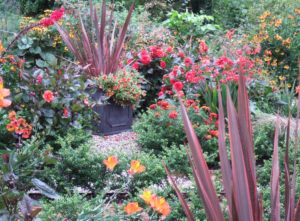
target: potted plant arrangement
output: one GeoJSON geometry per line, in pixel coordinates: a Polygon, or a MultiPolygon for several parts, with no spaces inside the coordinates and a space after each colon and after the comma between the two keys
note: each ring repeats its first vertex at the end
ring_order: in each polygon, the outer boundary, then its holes
{"type": "Polygon", "coordinates": [[[141,86],[144,80],[139,73],[135,72],[131,72],[124,69],[119,71],[114,74],[104,75],[100,76],[97,82],[97,85],[100,90],[99,90],[94,94],[94,98],[99,102],[96,103],[101,104],[95,107],[95,111],[101,116],[101,120],[98,126],[99,132],[108,135],[117,133],[121,132],[125,130],[131,129],[132,123],[133,109],[138,103],[138,102],[145,93],[142,89],[141,86]]]}
{"type": "Polygon", "coordinates": [[[92,82],[89,90],[96,102],[95,109],[99,114],[101,122],[107,122],[102,124],[95,123],[99,128],[95,131],[105,134],[113,134],[124,130],[130,128],[132,120],[132,108],[130,106],[136,102],[132,100],[133,94],[130,87],[137,87],[136,78],[132,78],[125,89],[114,91],[113,95],[109,91],[114,89],[105,83],[100,88],[94,83],[97,79],[101,82],[104,83],[104,79],[120,79],[122,71],[120,71],[120,62],[127,31],[132,13],[134,9],[134,2],[131,6],[125,21],[123,25],[119,25],[115,20],[113,16],[113,5],[110,9],[110,15],[107,16],[106,1],[102,1],[101,18],[97,17],[97,11],[90,0],[90,18],[86,17],[91,26],[85,27],[85,23],[78,12],[74,12],[76,17],[79,17],[79,22],[75,32],[66,29],[62,26],[55,22],[56,27],[69,50],[72,53],[79,64],[84,70],[88,79],[92,82]],[[102,99],[104,96],[115,103],[108,105],[103,105],[102,99]],[[110,125],[110,129],[106,131],[108,125],[110,125]],[[127,105],[127,109],[123,107],[127,105]]]}

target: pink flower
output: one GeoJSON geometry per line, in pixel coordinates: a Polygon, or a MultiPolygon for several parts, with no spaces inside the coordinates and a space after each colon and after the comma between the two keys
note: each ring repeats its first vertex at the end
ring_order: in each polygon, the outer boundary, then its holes
{"type": "Polygon", "coordinates": [[[167,65],[165,61],[160,61],[160,67],[164,69],[165,69],[167,65]]]}
{"type": "Polygon", "coordinates": [[[172,47],[168,47],[166,50],[166,51],[168,54],[172,54],[173,52],[173,48],[172,47]]]}
{"type": "Polygon", "coordinates": [[[185,65],[186,67],[190,67],[193,63],[191,58],[190,57],[186,57],[184,60],[185,65]]]}
{"type": "Polygon", "coordinates": [[[36,77],[36,80],[38,84],[42,84],[43,76],[44,75],[40,74],[36,77]]]}
{"type": "Polygon", "coordinates": [[[181,52],[178,52],[178,56],[183,59],[185,56],[185,55],[183,51],[179,51],[181,52]]]}
{"type": "Polygon", "coordinates": [[[43,98],[46,102],[51,103],[54,99],[54,95],[52,91],[48,90],[46,90],[43,95],[43,98]]]}
{"type": "Polygon", "coordinates": [[[139,63],[138,62],[134,62],[132,65],[132,68],[136,70],[139,70],[139,63]]]}

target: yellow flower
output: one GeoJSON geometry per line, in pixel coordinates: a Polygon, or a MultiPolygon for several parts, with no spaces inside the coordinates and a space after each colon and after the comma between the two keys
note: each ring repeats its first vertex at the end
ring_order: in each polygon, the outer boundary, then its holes
{"type": "Polygon", "coordinates": [[[291,44],[291,38],[286,38],[288,39],[283,40],[282,45],[288,48],[290,48],[291,44]]]}
{"type": "Polygon", "coordinates": [[[285,64],[284,69],[289,70],[290,67],[287,65],[286,66],[285,64]]]}
{"type": "Polygon", "coordinates": [[[282,23],[282,20],[281,19],[277,19],[274,24],[275,27],[279,27],[282,23]]]}
{"type": "Polygon", "coordinates": [[[143,194],[139,196],[144,200],[146,204],[149,204],[153,196],[151,191],[150,190],[146,190],[142,193],[143,194]]]}
{"type": "Polygon", "coordinates": [[[295,8],[294,11],[296,14],[300,15],[300,8],[295,8]]]}
{"type": "Polygon", "coordinates": [[[282,37],[280,35],[276,34],[275,37],[276,40],[281,41],[282,41],[282,37]]]}
{"type": "Polygon", "coordinates": [[[144,165],[141,164],[139,160],[132,160],[131,162],[131,166],[129,170],[128,169],[128,173],[132,175],[137,173],[141,173],[145,171],[145,169],[146,169],[144,165]]]}
{"type": "Polygon", "coordinates": [[[265,11],[259,18],[262,20],[264,20],[268,17],[271,16],[271,12],[269,11],[265,11]]]}
{"type": "Polygon", "coordinates": [[[271,66],[276,67],[277,65],[277,59],[274,59],[271,64],[271,66]]]}
{"type": "Polygon", "coordinates": [[[280,81],[284,81],[286,78],[283,76],[279,76],[279,79],[280,81]]]}

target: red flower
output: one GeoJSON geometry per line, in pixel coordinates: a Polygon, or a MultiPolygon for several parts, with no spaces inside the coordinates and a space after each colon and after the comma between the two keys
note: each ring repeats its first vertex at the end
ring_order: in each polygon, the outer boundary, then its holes
{"type": "Polygon", "coordinates": [[[60,9],[53,11],[51,15],[50,14],[50,18],[54,20],[54,21],[58,21],[59,20],[63,17],[64,13],[64,7],[61,7],[60,9]]]}
{"type": "Polygon", "coordinates": [[[181,91],[182,90],[184,85],[183,84],[181,81],[178,81],[174,83],[173,86],[176,91],[181,91]]]}
{"type": "Polygon", "coordinates": [[[172,119],[176,119],[178,117],[178,113],[174,110],[175,111],[171,111],[169,114],[169,118],[172,119]]]}
{"type": "Polygon", "coordinates": [[[155,47],[150,47],[151,51],[151,56],[154,58],[161,58],[165,56],[165,54],[162,48],[157,46],[153,46],[155,47]]]}
{"type": "Polygon", "coordinates": [[[48,90],[46,90],[43,95],[43,98],[46,102],[51,103],[54,99],[54,95],[52,91],[48,90]]]}
{"type": "Polygon", "coordinates": [[[234,36],[235,31],[236,30],[232,29],[230,30],[226,33],[226,37],[230,40],[232,40],[233,34],[234,36]]]}
{"type": "Polygon", "coordinates": [[[44,18],[39,22],[41,26],[46,27],[52,26],[54,24],[54,20],[50,18],[44,18]]]}
{"type": "Polygon", "coordinates": [[[146,65],[150,64],[151,60],[150,56],[148,55],[142,55],[141,58],[141,62],[145,65],[146,65]]]}
{"type": "Polygon", "coordinates": [[[153,110],[157,108],[157,105],[156,104],[152,104],[148,107],[153,110]]]}
{"type": "Polygon", "coordinates": [[[210,131],[209,132],[209,133],[211,136],[218,137],[219,133],[218,130],[212,130],[210,131]]]}
{"type": "Polygon", "coordinates": [[[160,64],[161,68],[165,69],[167,65],[165,61],[160,61],[160,64]]]}
{"type": "Polygon", "coordinates": [[[234,64],[232,60],[225,56],[220,57],[216,62],[216,66],[217,65],[221,68],[227,68],[228,66],[232,66],[234,64]]]}
{"type": "Polygon", "coordinates": [[[169,109],[169,103],[166,101],[160,101],[157,103],[159,107],[160,106],[162,109],[166,110],[169,109]]]}
{"type": "Polygon", "coordinates": [[[205,42],[206,41],[200,41],[199,50],[200,50],[200,54],[204,54],[208,52],[208,47],[205,42]]]}
{"type": "Polygon", "coordinates": [[[134,62],[132,65],[132,68],[136,70],[139,70],[139,63],[138,62],[134,62]]]}
{"type": "Polygon", "coordinates": [[[63,111],[63,118],[69,118],[70,116],[70,112],[69,112],[68,108],[65,107],[63,111]]]}
{"type": "Polygon", "coordinates": [[[188,67],[192,65],[193,63],[191,58],[190,57],[186,57],[184,60],[185,66],[188,67]]]}

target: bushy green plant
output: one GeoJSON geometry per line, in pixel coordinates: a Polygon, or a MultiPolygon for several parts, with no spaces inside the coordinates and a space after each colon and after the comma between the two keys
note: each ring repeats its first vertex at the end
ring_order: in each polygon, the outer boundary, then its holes
{"type": "MultiPolygon", "coordinates": [[[[145,152],[150,150],[157,154],[161,152],[163,147],[166,148],[172,146],[176,146],[178,147],[186,141],[183,124],[178,109],[177,104],[170,100],[171,101],[160,101],[156,104],[151,105],[149,109],[145,113],[141,114],[139,120],[133,125],[133,129],[137,134],[137,141],[142,147],[145,152]]],[[[213,122],[217,119],[212,119],[214,114],[208,113],[203,109],[190,107],[189,111],[193,120],[193,125],[203,147],[204,151],[208,158],[208,161],[215,165],[215,160],[217,156],[215,152],[217,145],[217,139],[215,138],[218,134],[214,134],[215,125],[213,122]]]]}
{"type": "Polygon", "coordinates": [[[21,13],[25,15],[33,15],[33,16],[38,14],[42,12],[46,9],[47,9],[51,8],[54,4],[55,1],[53,0],[20,0],[20,5],[21,13]]]}
{"type": "Polygon", "coordinates": [[[173,171],[174,169],[174,173],[182,174],[187,175],[191,173],[192,171],[188,162],[188,160],[186,154],[186,148],[184,145],[180,145],[179,147],[175,145],[173,145],[169,147],[163,147],[162,157],[161,157],[168,168],[172,168],[173,171]]]}
{"type": "Polygon", "coordinates": [[[58,199],[54,201],[44,201],[41,206],[42,206],[42,211],[39,215],[40,220],[45,220],[60,221],[65,219],[73,221],[76,221],[79,215],[85,211],[91,210],[95,205],[99,199],[98,200],[94,199],[90,200],[85,197],[84,195],[80,195],[79,193],[75,193],[71,195],[65,195],[58,199]]]}
{"type": "Polygon", "coordinates": [[[191,13],[187,11],[182,13],[174,10],[169,13],[169,18],[165,21],[165,25],[172,31],[179,41],[179,42],[183,43],[185,39],[186,40],[187,40],[191,37],[197,38],[201,38],[206,35],[212,33],[213,33],[219,29],[219,26],[214,23],[214,18],[213,16],[205,15],[200,15],[191,13]]]}
{"type": "Polygon", "coordinates": [[[33,126],[33,131],[51,137],[55,136],[58,132],[64,133],[64,127],[90,127],[91,123],[87,121],[93,119],[93,113],[89,99],[90,97],[86,90],[87,86],[86,81],[80,74],[80,70],[76,70],[72,68],[66,69],[62,66],[61,68],[50,68],[36,69],[25,72],[22,68],[22,60],[15,56],[9,55],[2,58],[3,63],[0,66],[0,75],[7,83],[7,87],[11,88],[11,93],[14,98],[13,104],[10,109],[21,113],[33,126]]]}
{"type": "MultiPolygon", "coordinates": [[[[80,187],[89,191],[93,193],[99,189],[103,188],[105,180],[105,173],[106,169],[102,162],[103,160],[102,155],[97,155],[93,154],[90,148],[91,144],[90,139],[80,144],[76,142],[76,146],[68,146],[72,142],[72,138],[68,137],[66,142],[64,137],[58,138],[57,145],[58,143],[60,147],[56,154],[57,162],[52,167],[48,167],[44,169],[45,179],[60,192],[73,191],[75,187],[80,187]]],[[[76,136],[75,134],[71,136],[76,136]]]]}

